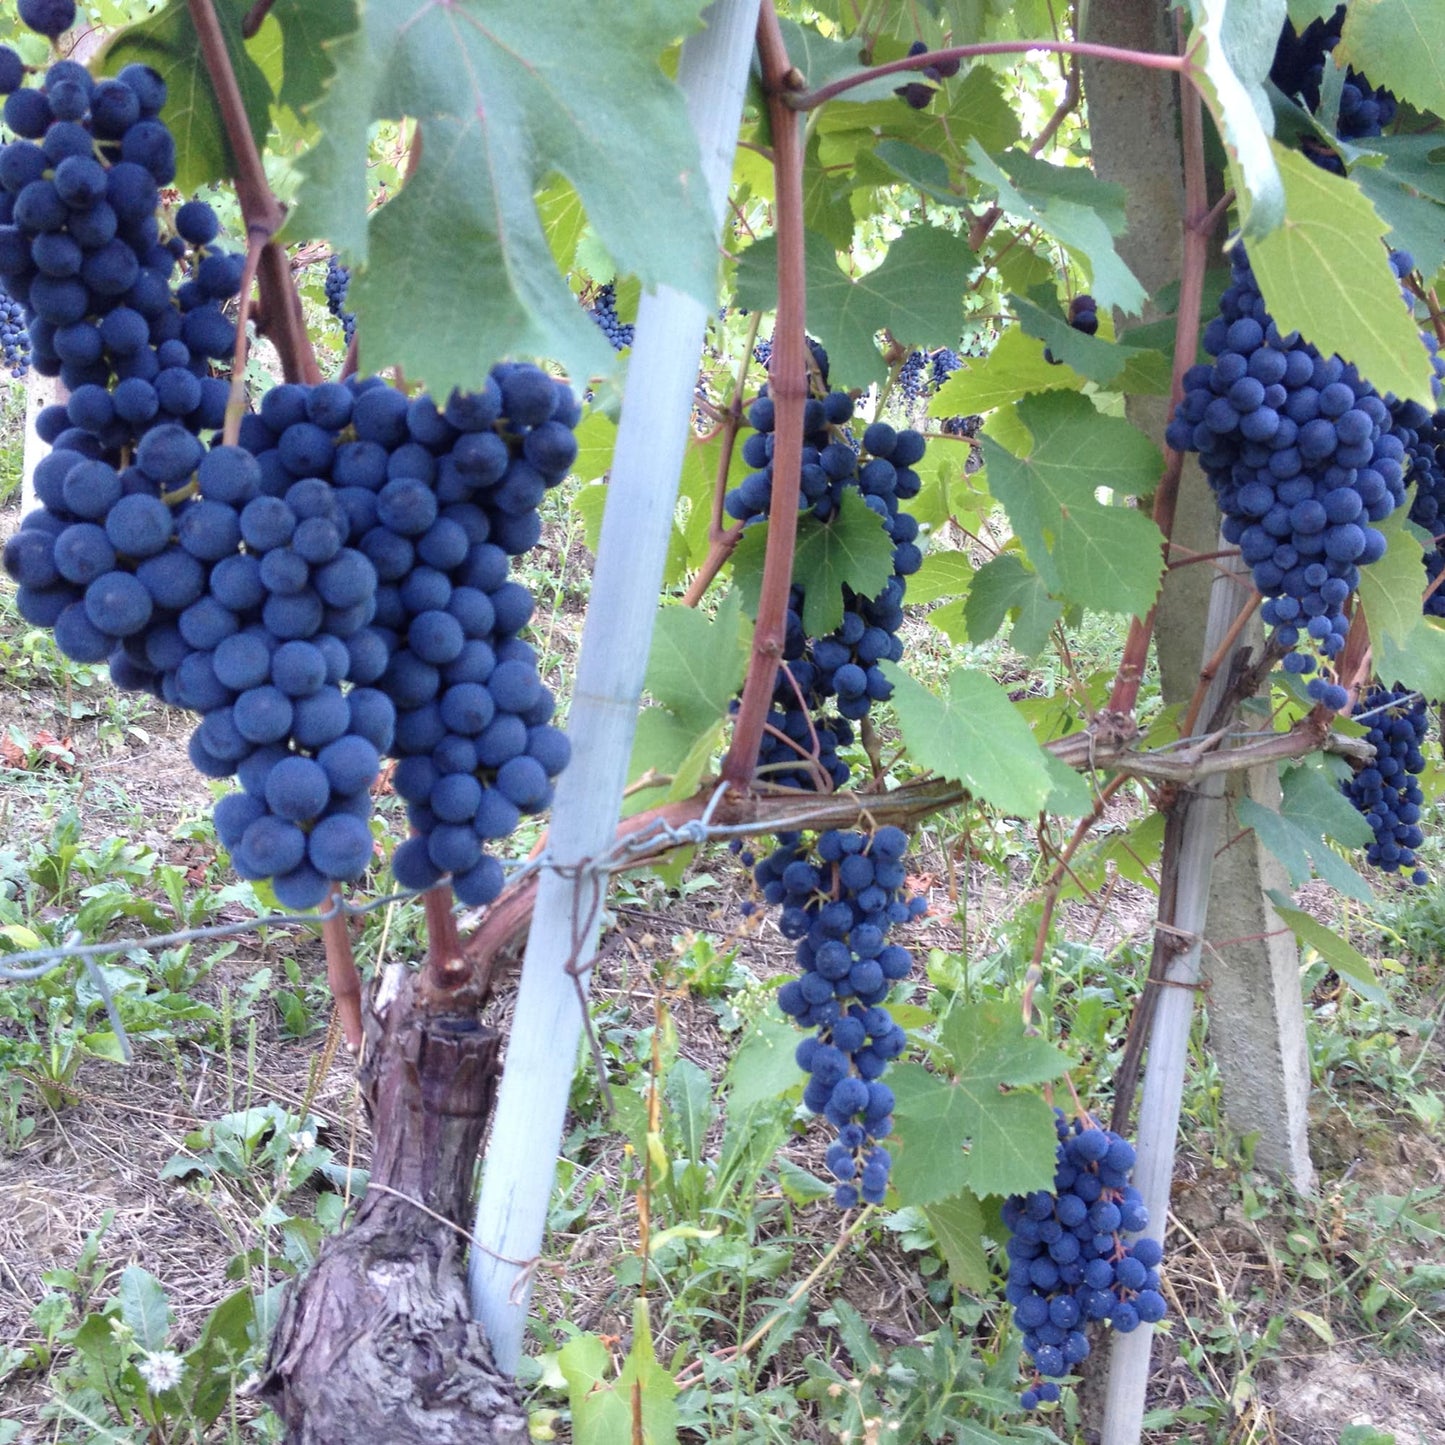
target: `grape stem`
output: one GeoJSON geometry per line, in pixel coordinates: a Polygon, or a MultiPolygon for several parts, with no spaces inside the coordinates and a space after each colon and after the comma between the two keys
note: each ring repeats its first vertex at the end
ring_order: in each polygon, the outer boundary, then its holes
{"type": "Polygon", "coordinates": [[[267,15],[274,4],[274,0],[256,0],[247,13],[242,22],[241,32],[244,38],[251,39],[257,34],[267,15]]]}
{"type": "Polygon", "coordinates": [[[260,230],[251,235],[242,274],[230,384],[222,437],[223,446],[236,446],[246,406],[245,368],[248,354],[247,323],[252,304],[252,296],[261,255],[268,237],[260,230]]]}
{"type": "Polygon", "coordinates": [[[773,137],[779,296],[769,374],[775,417],[772,501],[763,576],[750,662],[730,747],[721,774],[736,789],[746,790],[751,784],[783,650],[786,615],[791,588],[798,512],[804,404],[807,398],[808,360],[805,343],[806,290],[804,255],[802,123],[785,101],[796,79],[773,0],[764,0],[759,16],[757,41],[773,137]]]}
{"type": "Polygon", "coordinates": [[[942,63],[988,55],[1016,54],[1039,51],[1116,61],[1148,68],[1189,73],[1192,69],[1188,55],[1173,55],[1156,52],[1130,50],[1091,42],[1033,39],[1033,40],[988,42],[952,47],[905,57],[845,76],[815,90],[802,92],[799,85],[789,85],[782,102],[789,108],[801,111],[811,110],[852,89],[891,74],[921,70],[942,63]]]}
{"type": "Polygon", "coordinates": [[[249,238],[261,233],[266,238],[259,262],[262,307],[260,325],[277,349],[286,380],[314,384],[322,380],[285,249],[274,238],[284,222],[285,212],[269,186],[225,40],[212,0],[186,0],[234,160],[234,184],[249,238]]]}

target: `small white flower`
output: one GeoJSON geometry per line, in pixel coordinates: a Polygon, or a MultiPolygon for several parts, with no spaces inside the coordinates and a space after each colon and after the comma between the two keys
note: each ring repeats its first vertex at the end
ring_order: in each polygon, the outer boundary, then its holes
{"type": "Polygon", "coordinates": [[[306,1130],[290,1134],[290,1141],[294,1149],[299,1153],[305,1153],[316,1147],[317,1141],[316,1134],[312,1131],[306,1130]]]}
{"type": "Polygon", "coordinates": [[[137,1369],[151,1394],[159,1394],[180,1384],[185,1370],[185,1363],[181,1356],[172,1350],[156,1352],[146,1351],[137,1363],[137,1369]]]}

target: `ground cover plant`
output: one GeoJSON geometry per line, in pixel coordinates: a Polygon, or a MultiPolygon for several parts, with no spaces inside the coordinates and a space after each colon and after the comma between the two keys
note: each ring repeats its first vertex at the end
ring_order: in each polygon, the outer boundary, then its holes
{"type": "Polygon", "coordinates": [[[5,541],[6,831],[0,1103],[17,1290],[3,1372],[14,1439],[1134,1440],[1428,1440],[1440,1427],[1439,1019],[1430,720],[1440,701],[1440,215],[1441,19],[1419,5],[1236,4],[797,9],[730,0],[630,8],[172,2],[86,16],[69,0],[26,0],[0,37],[0,258],[14,513],[5,541]]]}

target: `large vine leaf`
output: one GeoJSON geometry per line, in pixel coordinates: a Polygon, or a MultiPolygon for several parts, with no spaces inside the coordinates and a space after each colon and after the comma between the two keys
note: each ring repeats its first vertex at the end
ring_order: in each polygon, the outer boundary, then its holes
{"type": "MultiPolygon", "coordinates": [[[[97,73],[112,75],[131,62],[149,65],[162,75],[167,85],[167,101],[161,116],[175,136],[177,156],[176,187],[184,193],[232,176],[237,169],[186,0],[172,0],[160,11],[114,35],[97,63],[97,73]]],[[[272,86],[242,40],[240,26],[249,5],[246,0],[217,0],[216,15],[223,32],[250,128],[258,146],[263,144],[269,127],[272,86]]]]}
{"type": "Polygon", "coordinates": [[[555,356],[577,376],[609,372],[616,363],[597,329],[585,316],[552,259],[534,197],[549,175],[560,172],[577,188],[597,235],[622,272],[711,301],[716,286],[716,239],[694,134],[681,92],[658,64],[662,48],[696,24],[699,0],[641,0],[623,7],[542,7],[524,0],[396,0],[365,6],[361,28],[332,45],[337,77],[312,111],[322,138],[299,162],[303,183],[291,231],[330,239],[356,267],[350,301],[358,319],[364,366],[396,364],[437,393],[475,382],[497,358],[518,354],[555,356]],[[421,161],[402,191],[366,223],[368,138],[373,121],[406,116],[420,122],[421,161]]]}
{"type": "Polygon", "coordinates": [[[943,696],[932,693],[892,662],[879,664],[894,686],[893,703],[905,745],[914,763],[965,786],[974,796],[1006,812],[1027,816],[1039,811],[1049,797],[1052,786],[1046,756],[1002,688],[984,673],[957,669],[949,676],[943,696]]]}
{"type": "MultiPolygon", "coordinates": [[[[834,631],[843,622],[845,586],[861,597],[874,598],[882,592],[892,574],[893,546],[882,518],[868,506],[856,489],[845,490],[837,514],[826,523],[807,513],[798,519],[794,557],[793,582],[804,589],[803,626],[808,637],[822,638],[834,631]]],[[[748,528],[734,552],[734,576],[750,614],[756,615],[760,596],[768,530],[764,523],[748,528]]]]}
{"type": "Polygon", "coordinates": [[[278,100],[300,114],[319,98],[334,73],[330,47],[342,37],[354,31],[359,23],[357,0],[276,0],[269,15],[281,25],[284,38],[284,74],[278,100]]]}
{"type": "Polygon", "coordinates": [[[1148,515],[1129,507],[1102,505],[1094,495],[1100,487],[1135,495],[1149,490],[1158,480],[1163,460],[1154,444],[1122,418],[1102,416],[1084,396],[1057,393],[1024,398],[1017,413],[1035,443],[1027,457],[1017,457],[988,435],[982,438],[990,490],[1008,512],[1010,521],[1030,560],[1052,594],[1091,608],[1143,616],[1154,602],[1164,568],[1161,533],[1148,515]]]}
{"type": "Polygon", "coordinates": [[[1246,199],[1244,231],[1249,236],[1261,236],[1280,224],[1285,211],[1285,192],[1270,139],[1273,133],[1273,114],[1265,86],[1286,12],[1286,0],[1253,0],[1244,4],[1222,0],[1189,0],[1195,31],[1189,54],[1196,68],[1195,75],[1227,148],[1236,180],[1246,199]]]}
{"type": "MultiPolygon", "coordinates": [[[[962,315],[962,296],[974,258],[963,238],[933,226],[913,226],[894,241],[881,264],[863,276],[849,277],[839,268],[832,242],[811,232],[807,234],[805,257],[809,329],[828,348],[833,385],[862,385],[883,381],[888,371],[874,336],[885,327],[903,345],[930,345],[956,336],[962,315]]],[[[739,261],[736,284],[738,305],[767,311],[777,305],[776,239],[769,237],[746,249],[739,261]]]]}
{"type": "Polygon", "coordinates": [[[967,148],[971,170],[976,179],[996,193],[1000,206],[1019,219],[1033,222],[1088,264],[1093,278],[1093,290],[1100,304],[1138,314],[1148,298],[1143,286],[1120,257],[1114,245],[1114,235],[1123,230],[1123,188],[1102,182],[1086,170],[1051,165],[1016,151],[1008,151],[997,161],[974,139],[967,148]]]}
{"type": "Polygon", "coordinates": [[[1387,996],[1378,981],[1373,964],[1346,940],[1304,911],[1292,906],[1288,897],[1277,890],[1268,890],[1275,912],[1300,942],[1314,949],[1367,1000],[1385,1004],[1387,996]]]}
{"type": "Polygon", "coordinates": [[[1000,1000],[955,1006],[939,1033],[940,1072],[934,1073],[917,1064],[899,1065],[889,1077],[895,1097],[895,1183],[905,1204],[934,1205],[966,1191],[978,1197],[1026,1192],[1048,1187],[1054,1174],[1056,1145],[1052,1110],[1040,1094],[1026,1087],[1056,1078],[1068,1067],[1069,1058],[1040,1037],[1026,1035],[1017,1005],[1000,1000]]]}
{"type": "Polygon", "coordinates": [[[1347,356],[1380,392],[1418,400],[1433,408],[1432,370],[1415,323],[1403,301],[1382,240],[1390,229],[1356,185],[1315,165],[1304,156],[1275,145],[1275,152],[1287,199],[1287,214],[1279,229],[1250,243],[1249,258],[1270,314],[1282,332],[1297,330],[1323,354],[1347,356]]]}
{"type": "Polygon", "coordinates": [[[1285,866],[1293,886],[1298,887],[1310,879],[1312,869],[1338,890],[1365,903],[1373,902],[1374,894],[1363,878],[1330,847],[1331,838],[1354,850],[1365,847],[1373,837],[1369,824],[1341,793],[1324,760],[1310,760],[1296,765],[1283,775],[1281,805],[1277,812],[1244,797],[1235,804],[1240,825],[1254,829],[1263,843],[1285,866]]]}
{"type": "Polygon", "coordinates": [[[1445,116],[1445,8],[1436,0],[1357,0],[1348,8],[1335,58],[1343,65],[1347,65],[1418,108],[1445,116]]]}
{"type": "Polygon", "coordinates": [[[1084,378],[1069,367],[1051,365],[1043,359],[1043,348],[1020,327],[1010,327],[983,358],[966,357],[962,366],[949,377],[930,403],[929,416],[942,417],[979,414],[1009,403],[1025,394],[1054,390],[1076,390],[1084,386],[1084,378]]]}
{"type": "MultiPolygon", "coordinates": [[[[1046,646],[1051,629],[1063,614],[1062,604],[1050,596],[1041,578],[1026,567],[1020,558],[1012,552],[1004,552],[987,563],[977,572],[963,605],[961,619],[969,642],[980,643],[995,637],[1012,616],[1015,620],[1008,641],[1012,647],[1026,658],[1036,656],[1046,646]]],[[[935,625],[944,626],[936,611],[929,618],[935,625]]],[[[948,631],[955,641],[965,640],[948,631]]]]}

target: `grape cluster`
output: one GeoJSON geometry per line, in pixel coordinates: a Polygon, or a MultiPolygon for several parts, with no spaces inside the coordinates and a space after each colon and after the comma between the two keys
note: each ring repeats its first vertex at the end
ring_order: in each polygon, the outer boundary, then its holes
{"type": "Polygon", "coordinates": [[[350,269],[342,264],[337,254],[328,255],[324,283],[324,289],[329,313],[342,324],[344,341],[349,346],[354,335],[356,320],[354,314],[347,311],[345,305],[350,282],[350,269]]]}
{"type": "Polygon", "coordinates": [[[129,64],[114,78],[97,80],[72,60],[51,64],[39,86],[26,88],[9,62],[0,63],[0,81],[11,86],[4,104],[5,124],[15,138],[0,147],[0,284],[22,306],[33,367],[43,375],[58,376],[70,392],[69,423],[89,434],[105,452],[113,452],[156,427],[179,422],[193,432],[221,426],[228,393],[227,382],[210,375],[211,362],[232,357],[236,328],[222,308],[239,290],[244,258],[217,248],[219,224],[209,204],[193,200],[168,213],[161,195],[175,177],[175,142],[159,115],[166,99],[166,84],[153,69],[129,64]]]}
{"type": "Polygon", "coordinates": [[[1006,1292],[1038,1378],[1024,1390],[1020,1403],[1027,1409],[1059,1399],[1057,1380],[1090,1355],[1087,1325],[1103,1320],[1122,1333],[1159,1321],[1167,1313],[1157,1274],[1163,1251],[1158,1241],[1145,1237],[1126,1245],[1120,1235],[1137,1233],[1148,1227],[1148,1215],[1139,1192],[1128,1182],[1136,1154],[1127,1140],[1086,1118],[1073,1124],[1056,1109],[1056,1169],[1053,1190],[1008,1197],[1001,1214],[1010,1235],[1006,1245],[1009,1264],[1006,1292]]]}
{"type": "Polygon", "coordinates": [[[906,834],[891,825],[869,834],[828,830],[808,848],[795,835],[780,838],[780,847],[756,865],[755,878],[767,902],[781,905],[780,931],[795,942],[800,975],[779,990],[779,1008],[802,1025],[816,1030],[797,1047],[798,1064],[809,1076],[803,1099],[810,1111],[824,1115],[840,1132],[827,1154],[828,1167],[838,1181],[834,1200],[841,1207],[883,1202],[891,1158],[880,1142],[892,1131],[893,1093],[879,1078],[907,1044],[905,1034],[883,1006],[893,983],[909,975],[912,960],[906,949],[886,941],[890,928],[922,913],[925,900],[909,897],[905,885],[906,834]]]}
{"type": "Polygon", "coordinates": [[[30,348],[23,306],[0,288],[0,363],[9,368],[12,378],[19,380],[25,377],[29,369],[30,348]]]}
{"type": "Polygon", "coordinates": [[[1420,823],[1423,795],[1416,778],[1426,766],[1422,750],[1428,727],[1425,698],[1417,693],[1377,688],[1357,704],[1354,715],[1370,725],[1365,740],[1375,749],[1375,760],[1341,785],[1346,796],[1368,821],[1376,837],[1366,850],[1367,861],[1388,873],[1412,869],[1410,882],[1420,886],[1430,881],[1427,873],[1416,865],[1416,850],[1424,840],[1420,823]]]}
{"type": "MultiPolygon", "coordinates": [[[[1360,568],[1384,555],[1385,537],[1375,526],[1404,502],[1403,442],[1391,432],[1390,410],[1372,386],[1339,357],[1325,358],[1296,333],[1283,336],[1268,315],[1242,246],[1234,247],[1231,284],[1220,297],[1220,314],[1207,326],[1203,340],[1215,363],[1193,366],[1184,377],[1185,393],[1165,435],[1172,448],[1197,451],[1224,516],[1223,536],[1238,546],[1265,601],[1260,614],[1289,653],[1283,666],[1300,676],[1315,672],[1316,657],[1297,646],[1303,641],[1329,660],[1341,650],[1349,623],[1343,606],[1358,584],[1360,568]]],[[[1338,710],[1348,702],[1344,687],[1316,675],[1307,686],[1312,698],[1338,710]]]]}
{"type": "MultiPolygon", "coordinates": [[[[1089,337],[1096,335],[1098,328],[1097,305],[1094,298],[1086,293],[1082,293],[1071,299],[1068,310],[1068,324],[1074,329],[1089,337]]],[[[1060,363],[1046,346],[1043,355],[1048,364],[1056,365],[1060,363]]]]}
{"type": "MultiPolygon", "coordinates": [[[[916,80],[895,88],[894,93],[903,99],[913,109],[925,109],[935,93],[934,87],[916,80]]],[[[961,63],[957,58],[937,62],[924,68],[920,73],[935,84],[958,73],[961,63]]],[[[908,53],[910,57],[927,53],[930,47],[920,39],[911,44],[908,53]]]]}
{"type": "Polygon", "coordinates": [[[931,354],[929,379],[931,388],[935,390],[942,386],[949,376],[962,367],[962,361],[959,355],[951,349],[946,347],[939,349],[931,354]]]}
{"type": "MultiPolygon", "coordinates": [[[[1287,19],[1281,32],[1269,78],[1287,96],[1300,98],[1307,109],[1314,112],[1320,104],[1325,58],[1340,42],[1346,7],[1341,3],[1330,18],[1315,18],[1299,33],[1287,19]]],[[[1346,73],[1340,96],[1337,133],[1343,140],[1357,140],[1377,136],[1396,118],[1397,102],[1388,91],[1373,86],[1350,68],[1346,73]]],[[[1326,168],[1343,173],[1343,164],[1331,154],[1326,168]]]]}
{"type": "Polygon", "coordinates": [[[614,351],[621,351],[632,345],[635,333],[635,325],[622,323],[616,309],[616,283],[609,282],[598,289],[593,305],[588,309],[588,313],[603,332],[614,351]]]}
{"type": "MultiPolygon", "coordinates": [[[[866,598],[845,587],[843,622],[827,637],[809,640],[803,627],[804,589],[794,585],[787,614],[783,658],[769,723],[796,747],[769,735],[761,762],[774,782],[817,789],[819,780],[811,767],[799,760],[816,736],[818,764],[836,787],[846,780],[848,769],[836,754],[853,736],[846,723],[864,718],[875,701],[887,700],[893,687],[877,664],[902,658],[901,628],[906,580],[921,564],[917,520],[899,505],[917,494],[921,483],[912,466],[922,459],[925,443],[920,433],[876,421],[863,430],[861,453],[835,435],[853,417],[853,401],[846,393],[836,392],[806,402],[799,506],[825,522],[836,515],[845,492],[853,488],[884,521],[893,544],[893,575],[879,594],[866,598]],[[830,701],[841,717],[826,720],[819,716],[830,701]]],[[[742,457],[753,470],[725,500],[727,514],[749,523],[764,518],[771,507],[774,405],[765,394],[747,412],[752,432],[743,443],[742,457]]]]}
{"type": "Polygon", "coordinates": [[[360,877],[370,859],[370,788],[387,753],[429,783],[409,810],[420,835],[398,848],[393,867],[404,886],[430,887],[447,871],[462,902],[485,903],[501,888],[501,869],[481,848],[550,799],[551,780],[568,759],[566,739],[547,724],[553,701],[536,676],[536,658],[517,634],[530,617],[531,596],[508,576],[509,559],[534,545],[541,531],[536,505],[575,458],[576,405],[568,388],[531,366],[501,366],[478,394],[454,394],[441,410],[425,395],[410,399],[376,379],[272,389],[241,427],[240,446],[210,449],[178,423],[149,429],[122,471],[101,456],[95,439],[74,427],[56,434],[66,409],[46,408],[39,423],[55,448],[36,470],[37,509],[5,546],[4,566],[20,585],[16,602],[27,621],[54,628],[58,646],[80,661],[109,660],[113,680],[201,714],[189,754],[207,777],[239,776],[243,791],[217,803],[216,830],[243,876],[270,879],[286,907],[314,907],[335,883],[360,877]]]}
{"type": "MultiPolygon", "coordinates": [[[[1426,550],[1424,560],[1428,582],[1433,583],[1445,569],[1445,410],[1430,411],[1418,403],[1391,401],[1393,432],[1403,443],[1408,464],[1408,478],[1414,485],[1409,515],[1410,521],[1430,534],[1435,544],[1426,550]]],[[[1437,586],[1423,602],[1426,615],[1445,616],[1445,585],[1437,586]]]]}
{"type": "Polygon", "coordinates": [[[897,387],[906,403],[915,404],[923,400],[928,390],[928,358],[923,351],[915,349],[908,354],[899,369],[897,377],[897,387]]]}

